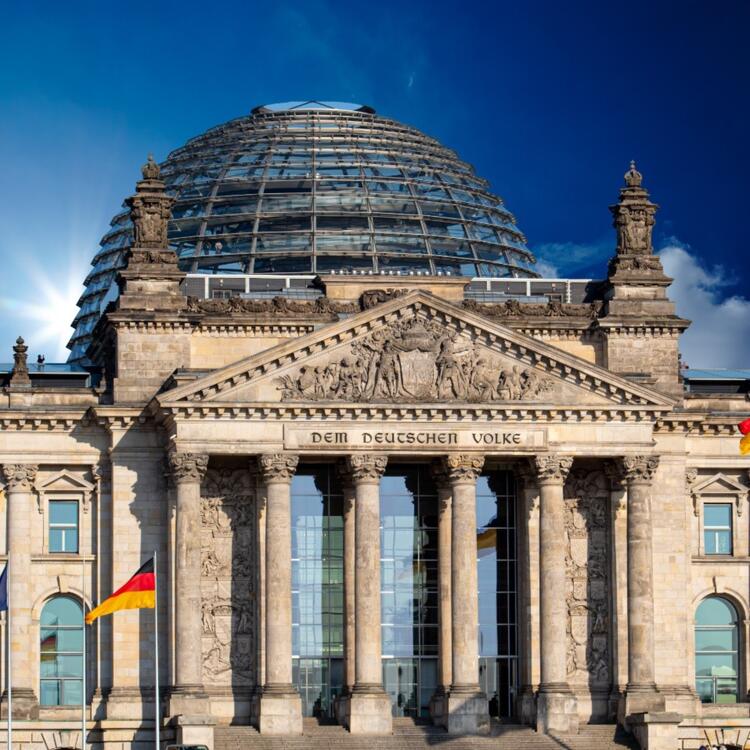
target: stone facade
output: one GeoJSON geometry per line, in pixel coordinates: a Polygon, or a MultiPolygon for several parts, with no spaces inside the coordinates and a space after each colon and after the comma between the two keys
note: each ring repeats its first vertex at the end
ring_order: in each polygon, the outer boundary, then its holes
{"type": "MultiPolygon", "coordinates": [[[[92,607],[128,578],[154,550],[160,558],[161,712],[165,738],[210,744],[214,724],[251,723],[268,735],[301,733],[302,711],[292,674],[290,484],[300,462],[338,463],[344,496],[345,684],[336,715],[352,733],[390,733],[391,705],[381,674],[379,485],[390,460],[432,464],[439,491],[439,686],[431,702],[433,719],[453,734],[482,733],[489,728],[488,699],[478,681],[476,532],[476,487],[482,470],[509,466],[517,476],[518,652],[515,717],[545,732],[573,732],[586,721],[620,721],[651,747],[670,737],[688,747],[698,728],[714,726],[717,708],[701,705],[695,690],[694,612],[706,595],[721,595],[733,603],[741,622],[739,703],[722,711],[749,725],[746,693],[750,677],[747,461],[738,457],[735,424],[748,413],[748,403],[719,404],[683,395],[676,344],[687,323],[674,315],[666,278],[651,247],[652,205],[633,166],[614,212],[618,241],[601,298],[587,305],[464,302],[461,279],[322,278],[328,296],[310,303],[197,301],[181,296],[176,259],[163,242],[170,202],[151,162],[130,204],[138,242],[121,277],[122,295],[97,328],[92,354],[107,368],[102,388],[51,392],[29,386],[22,340],[16,348],[16,369],[0,405],[0,461],[3,473],[1,554],[11,559],[13,689],[18,746],[57,748],[77,731],[79,709],[39,706],[40,612],[51,595],[65,592],[92,607]],[[62,497],[79,501],[80,552],[61,554],[48,550],[48,502],[62,497]],[[732,505],[733,555],[709,556],[703,546],[703,505],[719,499],[732,505]]],[[[89,742],[111,749],[151,742],[155,709],[152,613],[124,610],[89,629],[89,742]]]]}

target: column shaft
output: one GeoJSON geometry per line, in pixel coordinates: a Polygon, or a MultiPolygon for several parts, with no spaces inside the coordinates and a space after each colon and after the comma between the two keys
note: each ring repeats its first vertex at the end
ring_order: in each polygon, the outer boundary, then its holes
{"type": "Polygon", "coordinates": [[[31,617],[31,552],[29,542],[31,535],[31,511],[35,504],[32,496],[37,469],[36,465],[13,465],[7,464],[2,467],[6,482],[6,507],[8,542],[9,572],[7,584],[10,597],[11,615],[10,645],[12,656],[12,672],[10,679],[13,696],[13,716],[22,719],[35,719],[38,714],[38,702],[34,687],[34,675],[36,671],[33,667],[31,654],[35,653],[31,617]]]}
{"type": "Polygon", "coordinates": [[[196,645],[201,643],[202,632],[200,587],[195,584],[201,578],[201,548],[195,541],[200,538],[201,519],[200,512],[201,496],[200,487],[207,468],[208,457],[204,455],[184,453],[170,453],[169,463],[175,486],[175,585],[174,618],[175,626],[174,643],[175,675],[170,697],[170,715],[204,712],[208,708],[202,686],[202,652],[196,645]]]}
{"type": "Polygon", "coordinates": [[[343,561],[344,573],[344,616],[345,674],[345,685],[347,692],[351,692],[356,682],[356,650],[355,645],[356,633],[355,624],[356,620],[355,611],[356,550],[355,533],[354,486],[345,484],[343,488],[344,496],[344,557],[343,561]]]}
{"type": "Polygon", "coordinates": [[[438,521],[438,585],[439,617],[439,686],[444,691],[448,690],[452,682],[452,619],[451,615],[452,601],[451,595],[452,559],[451,544],[452,522],[452,494],[449,486],[438,487],[440,507],[438,521]]]}

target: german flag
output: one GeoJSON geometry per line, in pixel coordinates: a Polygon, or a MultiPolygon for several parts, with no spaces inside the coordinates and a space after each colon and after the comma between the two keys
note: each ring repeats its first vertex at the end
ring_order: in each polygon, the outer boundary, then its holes
{"type": "Polygon", "coordinates": [[[146,608],[155,608],[155,581],[154,562],[153,558],[145,563],[128,581],[101,604],[86,615],[85,622],[90,624],[99,617],[110,614],[118,610],[146,608]]]}
{"type": "Polygon", "coordinates": [[[750,417],[738,425],[739,429],[743,436],[740,441],[739,447],[741,455],[745,455],[750,454],[750,417]]]}

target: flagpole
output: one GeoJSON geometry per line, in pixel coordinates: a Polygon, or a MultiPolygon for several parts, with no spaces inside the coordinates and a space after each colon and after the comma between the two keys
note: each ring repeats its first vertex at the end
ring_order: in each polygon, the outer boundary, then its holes
{"type": "Polygon", "coordinates": [[[6,600],[7,604],[6,617],[6,626],[7,632],[6,637],[7,659],[6,692],[7,690],[7,742],[8,750],[12,750],[12,681],[11,677],[12,673],[12,651],[11,628],[11,589],[9,572],[10,564],[10,554],[8,554],[6,565],[6,600]]]}
{"type": "Polygon", "coordinates": [[[155,549],[153,553],[154,569],[154,672],[155,694],[155,750],[160,750],[160,702],[159,679],[159,659],[158,638],[159,634],[158,627],[158,575],[157,552],[155,549]]]}

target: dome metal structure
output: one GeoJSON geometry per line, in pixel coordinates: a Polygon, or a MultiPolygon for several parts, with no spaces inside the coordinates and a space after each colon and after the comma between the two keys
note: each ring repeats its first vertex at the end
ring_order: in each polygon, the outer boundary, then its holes
{"type": "MultiPolygon", "coordinates": [[[[377,115],[371,107],[348,103],[308,101],[257,106],[250,114],[210,129],[171,153],[161,165],[162,178],[175,202],[169,227],[170,247],[176,251],[182,271],[211,274],[325,274],[334,272],[451,274],[472,277],[536,277],[534,259],[510,212],[482,179],[451,150],[416,129],[377,115]]],[[[115,216],[88,273],[75,320],[69,361],[82,361],[104,306],[117,295],[115,279],[132,239],[132,228],[126,208],[115,216]]]]}

